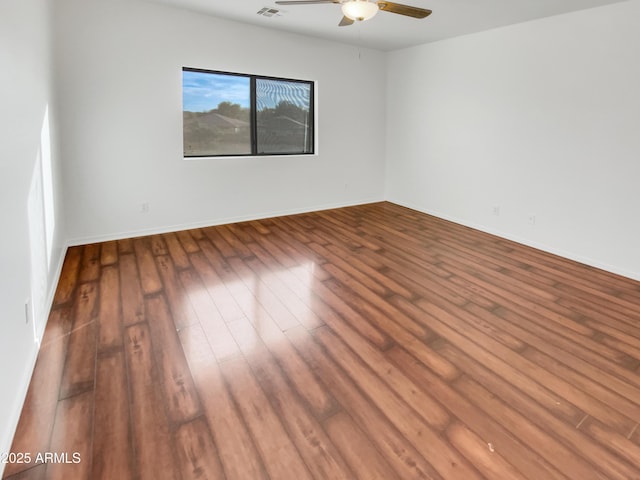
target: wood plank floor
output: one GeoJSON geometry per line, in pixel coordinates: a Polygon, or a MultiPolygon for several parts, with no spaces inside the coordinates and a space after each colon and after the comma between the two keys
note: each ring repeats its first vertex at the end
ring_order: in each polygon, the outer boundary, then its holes
{"type": "Polygon", "coordinates": [[[70,248],[12,450],[31,454],[31,464],[8,463],[5,479],[228,479],[252,480],[531,479],[640,479],[640,283],[636,282],[388,203],[375,204],[70,248]],[[41,464],[34,461],[46,452],[58,455],[41,464]]]}

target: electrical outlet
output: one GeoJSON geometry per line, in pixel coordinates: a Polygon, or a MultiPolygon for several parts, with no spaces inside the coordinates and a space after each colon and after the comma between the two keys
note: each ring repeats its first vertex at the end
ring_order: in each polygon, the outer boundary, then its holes
{"type": "Polygon", "coordinates": [[[149,203],[147,202],[142,202],[140,206],[140,212],[144,214],[150,213],[149,212],[149,203]]]}
{"type": "Polygon", "coordinates": [[[25,321],[27,325],[29,325],[31,318],[31,314],[30,299],[28,298],[25,302],[24,306],[25,316],[25,321]]]}
{"type": "Polygon", "coordinates": [[[530,214],[528,217],[528,223],[531,225],[535,225],[536,221],[536,216],[534,214],[530,214]]]}
{"type": "Polygon", "coordinates": [[[492,211],[494,216],[499,216],[500,214],[500,206],[493,206],[493,207],[492,211]]]}

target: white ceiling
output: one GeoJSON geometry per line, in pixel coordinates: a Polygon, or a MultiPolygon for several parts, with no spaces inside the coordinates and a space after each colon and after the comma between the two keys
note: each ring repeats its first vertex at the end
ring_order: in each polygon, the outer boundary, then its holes
{"type": "Polygon", "coordinates": [[[402,3],[433,10],[433,15],[421,20],[381,11],[373,19],[346,27],[337,27],[342,15],[340,6],[335,4],[322,4],[278,6],[271,0],[146,0],[151,2],[173,6],[251,24],[334,40],[341,42],[387,51],[430,42],[558,14],[615,3],[622,0],[408,0],[402,3]],[[268,18],[256,14],[263,7],[276,8],[282,11],[279,15],[268,18]]]}

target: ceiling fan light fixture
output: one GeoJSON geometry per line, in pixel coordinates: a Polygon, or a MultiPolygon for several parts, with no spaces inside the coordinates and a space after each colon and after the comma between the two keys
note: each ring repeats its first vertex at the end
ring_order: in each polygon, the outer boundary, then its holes
{"type": "Polygon", "coordinates": [[[348,18],[355,21],[365,21],[375,16],[379,9],[377,3],[370,2],[367,0],[351,0],[342,4],[342,13],[348,18]]]}

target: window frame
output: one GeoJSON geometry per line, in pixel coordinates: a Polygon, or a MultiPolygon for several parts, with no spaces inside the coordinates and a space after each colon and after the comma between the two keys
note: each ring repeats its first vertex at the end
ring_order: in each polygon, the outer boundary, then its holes
{"type": "MultiPolygon", "coordinates": [[[[182,129],[183,135],[183,159],[190,159],[238,157],[242,158],[251,157],[305,156],[316,155],[316,132],[315,105],[316,101],[315,94],[315,81],[277,77],[262,75],[241,73],[190,67],[183,66],[181,72],[191,72],[220,75],[235,76],[249,78],[250,100],[249,108],[250,112],[250,141],[251,153],[187,155],[184,148],[184,120],[182,129]],[[308,124],[309,138],[307,139],[308,151],[302,152],[288,152],[276,153],[278,152],[260,153],[258,150],[258,132],[257,109],[256,86],[258,80],[270,80],[305,84],[309,85],[309,103],[308,124]]],[[[184,82],[183,84],[183,95],[184,93],[184,82]]]]}

